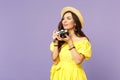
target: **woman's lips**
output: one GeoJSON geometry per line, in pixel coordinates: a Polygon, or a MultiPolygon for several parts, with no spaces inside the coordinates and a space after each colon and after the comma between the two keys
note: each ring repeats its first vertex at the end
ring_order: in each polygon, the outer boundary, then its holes
{"type": "Polygon", "coordinates": [[[65,24],[63,26],[65,27],[69,24],[65,24]]]}

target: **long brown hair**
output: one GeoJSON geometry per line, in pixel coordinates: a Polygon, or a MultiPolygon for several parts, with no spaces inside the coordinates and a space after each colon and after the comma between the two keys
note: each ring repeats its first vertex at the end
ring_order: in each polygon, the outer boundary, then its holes
{"type": "MultiPolygon", "coordinates": [[[[88,40],[88,38],[83,32],[81,29],[82,29],[82,26],[79,19],[73,12],[69,11],[65,12],[61,20],[58,25],[58,30],[64,29],[63,24],[62,26],[62,21],[65,14],[67,13],[71,13],[74,21],[75,21],[76,25],[74,31],[75,35],[79,37],[86,37],[88,40]]],[[[58,44],[59,51],[61,48],[61,46],[66,42],[64,41],[59,41],[58,44]]]]}

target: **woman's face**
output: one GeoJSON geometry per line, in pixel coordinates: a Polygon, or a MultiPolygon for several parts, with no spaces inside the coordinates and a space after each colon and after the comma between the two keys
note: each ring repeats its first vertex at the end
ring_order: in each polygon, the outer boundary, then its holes
{"type": "Polygon", "coordinates": [[[73,18],[71,13],[70,12],[66,13],[63,17],[62,23],[64,28],[64,29],[71,30],[69,29],[74,29],[75,24],[76,25],[73,18]]]}

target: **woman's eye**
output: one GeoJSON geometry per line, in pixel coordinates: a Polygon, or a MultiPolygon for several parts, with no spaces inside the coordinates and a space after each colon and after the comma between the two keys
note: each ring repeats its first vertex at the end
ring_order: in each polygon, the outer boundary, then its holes
{"type": "Polygon", "coordinates": [[[69,20],[72,18],[68,17],[66,18],[69,20]]]}

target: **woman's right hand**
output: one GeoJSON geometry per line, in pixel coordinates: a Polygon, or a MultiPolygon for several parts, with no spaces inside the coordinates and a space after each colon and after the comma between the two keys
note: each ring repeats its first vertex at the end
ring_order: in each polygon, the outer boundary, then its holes
{"type": "Polygon", "coordinates": [[[59,32],[58,34],[56,30],[53,31],[53,37],[52,35],[53,41],[58,41],[56,42],[60,41],[63,41],[63,38],[61,38],[59,32]]]}
{"type": "Polygon", "coordinates": [[[53,32],[52,39],[53,37],[53,41],[58,41],[59,35],[55,29],[53,32]]]}
{"type": "Polygon", "coordinates": [[[54,30],[53,33],[52,37],[54,41],[56,38],[57,40],[57,33],[56,32],[58,31],[54,30]]]}

